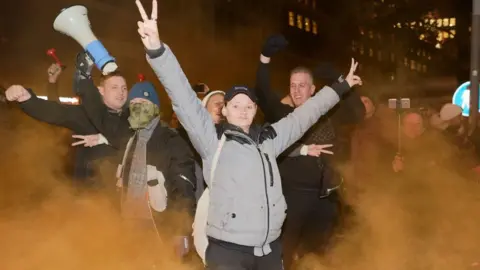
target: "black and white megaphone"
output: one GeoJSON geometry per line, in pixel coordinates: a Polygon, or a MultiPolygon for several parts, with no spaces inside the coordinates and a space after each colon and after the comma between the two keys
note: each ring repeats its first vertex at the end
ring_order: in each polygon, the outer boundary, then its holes
{"type": "Polygon", "coordinates": [[[88,18],[88,12],[86,7],[81,5],[76,5],[63,9],[56,18],[53,24],[54,30],[71,37],[79,43],[84,49],[86,51],[97,67],[105,75],[110,73],[116,71],[118,67],[113,57],[109,55],[108,51],[92,32],[90,22],[88,18]]]}

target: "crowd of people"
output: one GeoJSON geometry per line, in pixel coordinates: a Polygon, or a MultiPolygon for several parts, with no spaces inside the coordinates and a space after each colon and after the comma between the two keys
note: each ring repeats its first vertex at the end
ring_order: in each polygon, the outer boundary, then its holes
{"type": "Polygon", "coordinates": [[[262,47],[254,86],[236,85],[225,91],[211,90],[204,82],[191,86],[171,48],[160,39],[157,26],[156,0],[150,17],[136,0],[142,19],[138,24],[138,31],[146,51],[146,58],[170,98],[174,113],[170,123],[160,120],[161,104],[154,85],[146,81],[136,83],[128,90],[127,82],[119,70],[105,75],[96,83],[92,78],[93,61],[85,51],[78,55],[73,88],[82,102],[78,105],[60,104],[56,83],[63,70],[55,63],[48,70],[48,100],[39,99],[33,90],[20,85],[9,86],[2,101],[17,102],[24,113],[40,121],[72,130],[76,152],[73,178],[83,187],[103,189],[112,196],[122,218],[131,229],[152,231],[160,238],[174,244],[173,248],[182,259],[192,253],[192,244],[207,269],[294,269],[295,261],[308,252],[325,252],[332,243],[331,238],[347,203],[341,197],[346,182],[351,194],[362,194],[368,181],[378,170],[404,178],[415,177],[438,166],[447,167],[473,178],[478,177],[479,135],[466,132],[460,106],[445,104],[438,113],[432,112],[427,117],[416,110],[392,111],[352,88],[363,83],[356,73],[357,64],[353,59],[348,73],[344,76],[330,65],[320,64],[315,71],[301,65],[290,72],[289,94],[283,97],[270,87],[270,66],[275,54],[289,45],[282,35],[272,35],[262,47]],[[96,162],[107,160],[118,166],[109,177],[100,179],[96,162]],[[263,112],[265,123],[257,124],[255,120],[258,108],[263,112]],[[401,118],[400,137],[396,134],[395,119],[399,113],[401,118]],[[314,85],[319,76],[327,83],[322,88],[314,85]],[[339,170],[340,165],[351,164],[350,170],[339,170]],[[443,149],[434,152],[428,149],[443,149]]]}

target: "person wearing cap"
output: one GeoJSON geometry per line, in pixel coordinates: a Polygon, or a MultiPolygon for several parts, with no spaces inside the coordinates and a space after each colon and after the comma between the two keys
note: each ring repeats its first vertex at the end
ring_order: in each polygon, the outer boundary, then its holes
{"type": "MultiPolygon", "coordinates": [[[[188,242],[195,202],[195,170],[193,156],[187,143],[180,137],[176,131],[160,124],[160,102],[154,86],[150,82],[144,81],[134,85],[128,94],[129,110],[128,122],[134,134],[127,143],[124,156],[118,170],[117,179],[117,187],[122,188],[121,205],[121,214],[124,219],[135,224],[145,224],[159,233],[163,239],[168,239],[174,241],[180,256],[187,255],[189,248],[188,242]],[[175,218],[175,226],[171,223],[178,211],[186,213],[181,219],[175,218]]],[[[105,133],[106,138],[113,134],[105,133]]],[[[135,227],[141,230],[143,226],[135,227]]]]}
{"type": "Polygon", "coordinates": [[[448,103],[443,105],[439,113],[439,117],[442,123],[439,128],[453,135],[461,135],[464,129],[462,129],[462,109],[460,106],[450,103],[448,103]]]}
{"type": "Polygon", "coordinates": [[[206,93],[202,100],[202,104],[207,110],[210,114],[215,124],[218,124],[223,120],[222,109],[224,105],[224,98],[225,92],[224,92],[220,90],[213,90],[206,93]]]}
{"type": "Polygon", "coordinates": [[[222,113],[227,121],[216,126],[207,111],[197,98],[175,56],[168,46],[160,41],[155,18],[149,19],[140,3],[137,1],[143,20],[138,23],[138,30],[147,53],[147,60],[163,85],[172,102],[173,109],[184,127],[203,162],[204,176],[208,186],[210,197],[208,210],[206,234],[208,238],[208,245],[205,255],[206,269],[283,269],[281,245],[279,238],[285,216],[286,206],[276,159],[283,151],[301,137],[306,130],[339,101],[339,97],[361,80],[353,74],[354,66],[346,81],[332,88],[326,87],[302,106],[283,119],[264,128],[252,123],[257,111],[256,98],[252,90],[245,86],[235,86],[226,91],[222,113]]]}

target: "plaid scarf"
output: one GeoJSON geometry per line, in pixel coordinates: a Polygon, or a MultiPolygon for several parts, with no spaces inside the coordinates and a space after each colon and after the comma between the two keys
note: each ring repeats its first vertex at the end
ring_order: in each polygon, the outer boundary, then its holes
{"type": "MultiPolygon", "coordinates": [[[[316,124],[307,131],[303,138],[303,142],[305,145],[318,144],[316,145],[329,144],[334,144],[336,136],[334,128],[329,118],[325,118],[319,120],[316,124]]],[[[317,164],[321,170],[325,165],[325,160],[322,158],[326,155],[321,155],[317,160],[317,164]]],[[[328,150],[334,151],[335,146],[334,146],[328,150]]]]}
{"type": "Polygon", "coordinates": [[[123,176],[129,176],[123,178],[123,186],[125,187],[122,198],[122,215],[124,218],[143,219],[151,219],[151,213],[148,200],[147,173],[147,144],[160,119],[156,117],[151,122],[146,128],[138,130],[132,138],[127,146],[125,163],[123,167],[124,169],[123,176]]]}

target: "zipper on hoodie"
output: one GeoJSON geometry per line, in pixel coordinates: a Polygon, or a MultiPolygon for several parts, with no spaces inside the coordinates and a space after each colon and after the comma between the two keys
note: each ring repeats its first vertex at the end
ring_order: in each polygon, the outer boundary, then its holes
{"type": "Polygon", "coordinates": [[[263,244],[262,245],[262,253],[264,253],[263,250],[263,245],[264,247],[268,239],[270,226],[270,209],[268,192],[268,188],[266,176],[265,165],[264,159],[263,159],[261,150],[257,147],[257,150],[261,159],[262,163],[263,172],[264,180],[264,184],[266,200],[267,210],[267,227],[265,239],[263,244]]]}
{"type": "Polygon", "coordinates": [[[270,182],[270,187],[273,187],[274,184],[273,171],[272,165],[269,158],[268,154],[264,153],[264,155],[266,159],[268,166],[269,170],[270,182]]]}
{"type": "MultiPolygon", "coordinates": [[[[270,208],[268,192],[268,186],[266,173],[265,162],[263,158],[262,152],[257,143],[250,138],[251,137],[245,136],[239,132],[231,132],[234,134],[240,134],[238,135],[244,137],[248,140],[255,146],[257,150],[262,163],[263,174],[264,178],[264,185],[266,202],[267,212],[267,228],[266,232],[265,239],[262,245],[262,252],[264,256],[263,247],[267,242],[269,234],[270,226],[270,208]]],[[[269,168],[271,168],[271,165],[269,160],[267,156],[267,159],[269,163],[269,168]]],[[[271,178],[272,180],[273,182],[273,178],[271,178]]]]}

